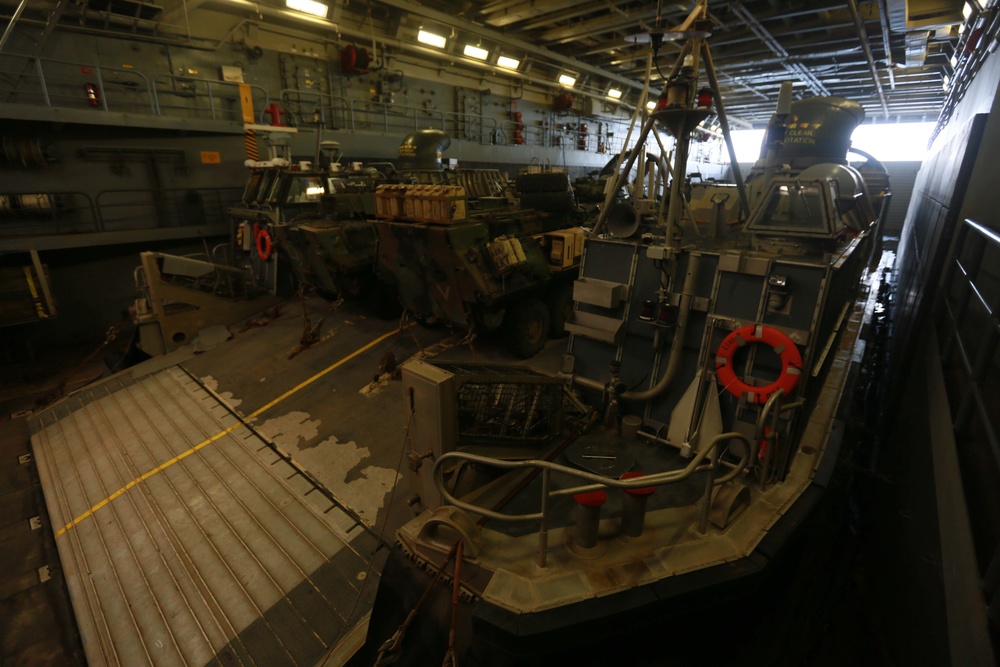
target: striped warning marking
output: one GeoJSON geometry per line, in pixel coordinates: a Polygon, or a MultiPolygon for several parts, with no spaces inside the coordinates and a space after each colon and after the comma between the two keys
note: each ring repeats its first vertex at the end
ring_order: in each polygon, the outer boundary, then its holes
{"type": "Polygon", "coordinates": [[[245,132],[245,143],[247,156],[248,160],[259,161],[258,143],[257,142],[256,131],[252,129],[247,129],[245,132]]]}

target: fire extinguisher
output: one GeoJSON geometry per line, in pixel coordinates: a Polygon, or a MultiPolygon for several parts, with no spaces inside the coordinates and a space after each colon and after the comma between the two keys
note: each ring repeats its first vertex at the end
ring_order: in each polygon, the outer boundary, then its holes
{"type": "Polygon", "coordinates": [[[95,83],[85,83],[84,87],[86,92],[88,104],[91,106],[100,106],[101,102],[101,92],[95,83]]]}
{"type": "Polygon", "coordinates": [[[577,146],[578,150],[587,150],[587,146],[588,128],[586,124],[580,123],[578,130],[577,146]]]}
{"type": "Polygon", "coordinates": [[[525,143],[524,136],[524,125],[522,122],[522,113],[518,112],[509,112],[513,121],[513,125],[512,140],[515,145],[520,145],[525,143]]]}

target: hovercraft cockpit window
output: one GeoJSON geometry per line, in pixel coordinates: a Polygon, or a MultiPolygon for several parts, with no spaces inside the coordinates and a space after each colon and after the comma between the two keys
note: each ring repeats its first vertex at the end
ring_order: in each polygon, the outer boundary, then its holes
{"type": "Polygon", "coordinates": [[[815,236],[828,236],[832,230],[830,216],[828,184],[821,182],[800,182],[795,181],[772,184],[765,198],[756,208],[747,224],[747,230],[752,232],[781,233],[815,236]]]}
{"type": "Polygon", "coordinates": [[[323,177],[312,175],[299,175],[291,178],[287,195],[285,200],[287,204],[318,202],[320,198],[326,191],[323,177]]]}

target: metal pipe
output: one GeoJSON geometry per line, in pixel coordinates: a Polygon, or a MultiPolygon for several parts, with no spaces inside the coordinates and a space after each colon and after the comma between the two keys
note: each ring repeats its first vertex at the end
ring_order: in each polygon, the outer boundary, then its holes
{"type": "Polygon", "coordinates": [[[684,338],[688,324],[694,287],[701,259],[700,255],[690,254],[688,263],[687,271],[683,285],[679,307],[679,314],[667,367],[664,373],[654,386],[642,391],[627,391],[621,394],[622,400],[635,401],[642,401],[654,398],[659,395],[669,387],[679,367],[684,338]]]}
{"type": "Polygon", "coordinates": [[[891,89],[895,89],[895,80],[893,72],[894,64],[892,58],[887,4],[887,0],[879,0],[879,8],[883,42],[884,51],[886,62],[886,69],[888,74],[891,89]]]}
{"type": "Polygon", "coordinates": [[[548,461],[535,459],[515,461],[502,460],[463,452],[452,451],[439,456],[433,468],[433,477],[444,501],[458,508],[492,519],[514,521],[540,521],[544,515],[543,511],[526,514],[506,514],[464,502],[453,496],[444,483],[443,476],[444,464],[452,460],[462,460],[503,469],[531,468],[554,472],[591,482],[587,485],[551,490],[548,496],[563,496],[610,488],[631,489],[679,482],[704,469],[701,465],[705,458],[725,441],[738,440],[743,444],[744,454],[731,471],[721,477],[715,478],[715,484],[720,485],[734,479],[751,463],[754,449],[748,438],[743,433],[727,432],[716,435],[705,448],[699,450],[686,467],[624,480],[610,478],[548,461]]]}
{"type": "Polygon", "coordinates": [[[653,117],[649,116],[644,125],[637,140],[635,147],[631,150],[625,163],[619,171],[615,184],[608,193],[605,201],[605,205],[602,209],[596,222],[593,229],[592,233],[595,237],[602,232],[606,219],[611,208],[610,204],[620,189],[628,179],[629,173],[640,152],[640,149],[644,144],[649,133],[655,122],[653,117]]]}
{"type": "MultiPolygon", "coordinates": [[[[440,22],[477,36],[493,40],[537,56],[549,61],[564,65],[582,73],[587,73],[636,88],[635,82],[622,76],[523,40],[512,38],[509,33],[503,33],[445,12],[438,11],[408,0],[380,0],[380,4],[386,5],[413,15],[440,22]]],[[[229,0],[226,4],[234,3],[258,6],[245,0],[229,0]]],[[[344,32],[343,26],[339,29],[344,32]]],[[[442,54],[436,54],[439,58],[442,54]]]]}
{"type": "Polygon", "coordinates": [[[877,70],[860,13],[857,6],[856,0],[848,0],[848,4],[851,11],[863,50],[867,59],[868,63],[883,109],[884,114],[888,119],[889,113],[886,98],[877,70]]]}
{"type": "Polygon", "coordinates": [[[551,470],[547,468],[542,470],[542,488],[541,511],[539,534],[539,548],[538,567],[545,568],[547,563],[548,521],[551,470]]]}
{"type": "Polygon", "coordinates": [[[731,136],[731,132],[720,90],[710,50],[707,42],[704,42],[702,48],[705,67],[714,95],[720,123],[731,162],[731,166],[736,182],[738,193],[745,212],[749,218],[750,207],[741,170],[736,155],[731,136]]]}
{"type": "Polygon", "coordinates": [[[27,0],[21,0],[2,36],[0,36],[0,50],[1,52],[12,33],[15,26],[27,4],[27,0]]]}

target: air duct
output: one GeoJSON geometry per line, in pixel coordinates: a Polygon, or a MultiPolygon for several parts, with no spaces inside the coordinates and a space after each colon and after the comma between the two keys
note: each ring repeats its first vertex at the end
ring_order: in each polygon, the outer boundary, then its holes
{"type": "Polygon", "coordinates": [[[399,167],[404,170],[440,170],[442,166],[441,160],[442,152],[450,146],[450,138],[443,130],[431,129],[426,129],[413,132],[406,136],[398,148],[399,167]]]}

